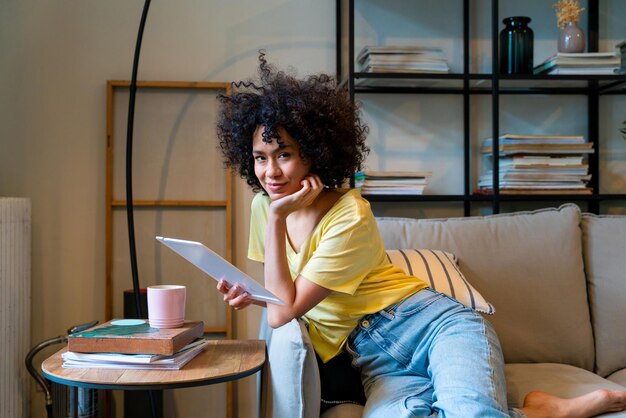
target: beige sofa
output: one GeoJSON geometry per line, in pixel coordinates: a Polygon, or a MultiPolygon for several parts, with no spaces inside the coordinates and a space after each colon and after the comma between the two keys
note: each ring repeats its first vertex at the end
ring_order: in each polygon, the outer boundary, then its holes
{"type": "MultiPolygon", "coordinates": [[[[559,208],[490,216],[426,220],[395,218],[378,218],[381,233],[388,249],[429,249],[444,250],[457,256],[459,270],[467,281],[495,307],[495,315],[485,315],[495,326],[503,347],[510,406],[520,406],[526,393],[532,390],[542,390],[566,397],[573,397],[597,388],[612,388],[626,390],[626,216],[599,216],[581,213],[577,206],[568,204],[559,208]]],[[[273,332],[262,326],[262,336],[268,339],[269,361],[263,391],[260,415],[273,418],[319,418],[320,389],[315,360],[305,328],[295,320],[273,332]]],[[[341,418],[361,417],[362,407],[350,403],[327,409],[322,418],[341,418]]],[[[613,413],[605,416],[626,417],[626,413],[613,413]]]]}

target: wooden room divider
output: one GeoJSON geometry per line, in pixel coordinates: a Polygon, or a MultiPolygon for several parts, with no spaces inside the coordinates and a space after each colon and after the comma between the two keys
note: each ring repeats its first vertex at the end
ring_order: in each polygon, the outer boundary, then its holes
{"type": "MultiPolygon", "coordinates": [[[[233,253],[232,224],[232,177],[221,161],[215,131],[217,94],[230,94],[230,83],[194,82],[138,81],[137,86],[133,151],[133,198],[139,278],[142,287],[155,284],[182,284],[187,286],[187,319],[204,321],[206,334],[210,337],[231,339],[233,335],[232,310],[225,304],[215,288],[215,281],[154,239],[156,235],[200,241],[231,262],[233,253]]],[[[125,175],[125,139],[130,81],[107,81],[106,158],[106,245],[105,316],[106,320],[122,317],[123,293],[132,287],[126,216],[125,175]]],[[[231,418],[233,413],[233,383],[226,383],[226,417],[231,418]]],[[[210,387],[203,391],[216,391],[210,387]]],[[[212,407],[212,414],[218,412],[212,407]]]]}

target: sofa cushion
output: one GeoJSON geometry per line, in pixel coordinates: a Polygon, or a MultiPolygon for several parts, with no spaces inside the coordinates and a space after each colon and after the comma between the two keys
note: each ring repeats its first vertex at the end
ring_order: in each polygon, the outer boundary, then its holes
{"type": "MultiPolygon", "coordinates": [[[[539,363],[535,364],[506,364],[505,373],[507,384],[507,396],[510,407],[520,408],[527,393],[534,391],[542,391],[566,398],[570,398],[582,395],[597,389],[626,390],[626,387],[617,384],[588,371],[570,365],[539,363]]],[[[617,413],[605,414],[601,417],[626,417],[626,411],[617,413]]]]}
{"type": "Polygon", "coordinates": [[[429,248],[451,252],[458,257],[460,269],[472,285],[497,308],[496,314],[488,317],[497,330],[507,362],[549,362],[569,364],[591,370],[594,362],[594,349],[583,264],[580,222],[580,211],[576,205],[569,204],[552,209],[477,217],[419,220],[413,219],[379,218],[380,231],[387,248],[429,248]]]}
{"type": "Polygon", "coordinates": [[[626,259],[625,255],[626,243],[626,216],[595,215],[584,214],[582,218],[583,244],[591,314],[593,323],[596,343],[596,372],[602,376],[606,376],[617,370],[626,368],[626,259]]]}
{"type": "Polygon", "coordinates": [[[259,403],[261,411],[260,416],[267,418],[320,418],[320,384],[318,368],[314,350],[305,327],[301,322],[295,319],[279,328],[273,329],[268,327],[264,309],[261,320],[260,337],[267,341],[267,360],[259,403]]]}
{"type": "Polygon", "coordinates": [[[418,249],[403,249],[401,250],[387,250],[387,255],[390,262],[401,269],[406,273],[424,280],[434,290],[444,293],[478,312],[489,314],[495,313],[495,309],[467,280],[458,268],[456,256],[448,252],[436,250],[418,249]]]}
{"type": "Polygon", "coordinates": [[[606,379],[623,386],[626,387],[626,368],[624,368],[608,376],[606,379]]]}

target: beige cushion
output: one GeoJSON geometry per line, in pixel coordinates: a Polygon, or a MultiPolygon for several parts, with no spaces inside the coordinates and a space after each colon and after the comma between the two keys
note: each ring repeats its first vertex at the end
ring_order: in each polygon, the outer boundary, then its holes
{"type": "Polygon", "coordinates": [[[413,219],[382,218],[378,220],[382,237],[388,248],[427,248],[447,251],[457,255],[461,270],[469,282],[497,308],[496,314],[489,317],[497,330],[507,362],[549,362],[569,364],[591,370],[594,362],[594,351],[583,264],[579,208],[574,205],[564,205],[560,208],[480,217],[417,220],[413,219]]]}
{"type": "MultiPolygon", "coordinates": [[[[520,408],[526,395],[532,391],[542,391],[566,398],[570,398],[582,395],[598,389],[626,390],[626,388],[586,370],[563,364],[553,364],[540,363],[536,364],[506,364],[505,369],[507,384],[507,395],[510,407],[520,408]]],[[[626,412],[601,415],[603,417],[626,417],[626,412]]]]}
{"type": "Polygon", "coordinates": [[[387,255],[390,262],[408,274],[419,278],[427,283],[432,289],[445,294],[452,298],[477,311],[486,314],[495,314],[495,309],[465,278],[458,267],[456,256],[448,252],[438,250],[420,249],[406,249],[402,250],[387,250],[387,255]]]}
{"type": "Polygon", "coordinates": [[[591,314],[595,333],[596,345],[596,372],[602,376],[606,376],[615,371],[626,367],[626,216],[600,216],[585,214],[582,219],[583,241],[591,314]]]}
{"type": "Polygon", "coordinates": [[[626,368],[618,371],[608,376],[607,379],[608,380],[626,387],[626,368]]]}

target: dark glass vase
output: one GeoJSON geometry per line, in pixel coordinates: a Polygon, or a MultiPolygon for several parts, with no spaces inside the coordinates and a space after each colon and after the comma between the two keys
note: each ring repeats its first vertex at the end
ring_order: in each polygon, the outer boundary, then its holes
{"type": "Polygon", "coordinates": [[[503,19],[505,27],[500,33],[499,37],[500,49],[499,65],[500,73],[505,74],[533,74],[533,49],[534,35],[532,30],[527,26],[531,19],[530,17],[520,16],[515,16],[503,19]]]}

